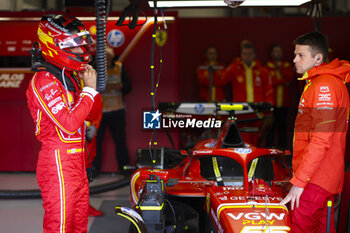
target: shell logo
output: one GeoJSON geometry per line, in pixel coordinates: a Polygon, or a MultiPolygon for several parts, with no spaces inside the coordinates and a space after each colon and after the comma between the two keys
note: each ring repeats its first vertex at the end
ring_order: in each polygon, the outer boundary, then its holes
{"type": "Polygon", "coordinates": [[[90,34],[92,35],[96,35],[96,30],[97,32],[96,28],[95,24],[94,26],[93,24],[89,29],[90,34]]]}

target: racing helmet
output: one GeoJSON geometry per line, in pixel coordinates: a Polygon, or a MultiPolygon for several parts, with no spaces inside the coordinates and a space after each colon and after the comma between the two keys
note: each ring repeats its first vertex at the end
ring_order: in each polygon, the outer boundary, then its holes
{"type": "Polygon", "coordinates": [[[80,20],[74,17],[60,14],[58,15],[51,14],[49,15],[44,15],[41,20],[37,31],[39,44],[42,56],[44,57],[46,61],[51,63],[61,68],[65,67],[67,69],[73,71],[80,71],[85,69],[90,60],[90,53],[86,46],[93,43],[93,39],[80,20]],[[79,47],[84,51],[81,53],[75,53],[69,49],[74,47],[79,47]]]}

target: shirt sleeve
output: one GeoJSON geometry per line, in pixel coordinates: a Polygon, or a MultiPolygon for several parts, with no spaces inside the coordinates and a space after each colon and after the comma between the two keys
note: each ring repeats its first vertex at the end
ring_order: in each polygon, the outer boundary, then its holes
{"type": "Polygon", "coordinates": [[[103,106],[102,101],[101,94],[97,94],[94,99],[94,103],[92,108],[87,118],[88,121],[92,122],[93,125],[97,128],[99,127],[101,119],[102,119],[102,110],[103,106]]]}
{"type": "Polygon", "coordinates": [[[260,74],[263,81],[264,100],[266,102],[272,103],[273,105],[274,99],[274,89],[273,89],[271,76],[269,74],[268,70],[265,68],[261,68],[261,72],[260,74]]]}
{"type": "Polygon", "coordinates": [[[209,73],[207,69],[202,69],[199,67],[197,67],[196,74],[199,84],[203,86],[209,86],[209,73]]]}
{"type": "MultiPolygon", "coordinates": [[[[47,72],[40,72],[36,73],[31,82],[31,87],[34,94],[34,98],[36,98],[39,104],[39,108],[41,108],[44,114],[46,114],[49,119],[62,130],[70,134],[74,134],[82,125],[84,121],[88,115],[93,105],[94,101],[94,96],[97,94],[94,89],[85,87],[82,91],[79,96],[75,101],[73,105],[69,107],[65,88],[62,90],[54,76],[47,72]]],[[[69,98],[73,98],[71,95],[69,98]]]]}

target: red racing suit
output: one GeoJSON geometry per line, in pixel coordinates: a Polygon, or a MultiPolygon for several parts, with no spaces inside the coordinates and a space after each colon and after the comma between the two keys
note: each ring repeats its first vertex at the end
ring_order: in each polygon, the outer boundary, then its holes
{"type": "Polygon", "coordinates": [[[210,84],[209,76],[210,74],[207,68],[203,68],[203,67],[207,67],[210,65],[206,62],[203,66],[199,66],[197,69],[196,73],[197,77],[200,87],[200,100],[210,102],[208,101],[220,101],[218,102],[225,100],[224,85],[226,84],[223,79],[224,67],[222,64],[215,65],[221,69],[216,69],[213,74],[212,99],[212,100],[209,99],[210,92],[209,88],[210,84]]]}
{"type": "MultiPolygon", "coordinates": [[[[88,182],[86,172],[84,150],[84,120],[88,118],[95,118],[93,107],[97,93],[93,88],[86,87],[79,93],[70,91],[68,95],[66,90],[60,81],[52,74],[46,71],[41,71],[34,74],[26,93],[29,108],[35,124],[35,133],[39,141],[41,141],[41,148],[37,163],[37,181],[41,191],[45,213],[43,223],[44,233],[53,232],[67,233],[74,232],[87,232],[87,228],[89,199],[88,182]]],[[[65,73],[70,77],[70,73],[65,73]]]]}
{"type": "Polygon", "coordinates": [[[350,66],[348,62],[342,61],[336,59],[329,63],[314,67],[303,75],[302,79],[307,81],[302,95],[299,104],[298,114],[295,123],[293,150],[293,158],[292,162],[294,174],[291,180],[292,185],[304,188],[309,182],[321,187],[332,194],[336,194],[342,191],[344,176],[344,158],[346,142],[346,133],[348,128],[349,108],[349,94],[344,82],[349,82],[350,66]]]}

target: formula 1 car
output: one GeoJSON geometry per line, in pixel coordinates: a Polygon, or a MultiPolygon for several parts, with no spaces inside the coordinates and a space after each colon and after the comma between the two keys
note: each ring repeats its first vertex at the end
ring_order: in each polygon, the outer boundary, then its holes
{"type": "Polygon", "coordinates": [[[252,109],[257,112],[262,105],[256,104],[221,105],[220,109],[230,110],[231,115],[227,119],[221,128],[216,138],[199,141],[192,151],[181,151],[180,155],[185,157],[174,168],[158,169],[147,166],[141,166],[132,174],[130,183],[131,201],[133,209],[129,215],[130,210],[122,212],[119,207],[115,212],[128,217],[133,222],[130,232],[146,232],[153,233],[176,232],[181,233],[188,232],[205,233],[224,232],[228,233],[265,232],[290,232],[291,226],[289,209],[284,205],[279,204],[289,190],[289,180],[291,176],[291,170],[287,160],[290,153],[278,149],[258,148],[243,142],[233,114],[238,110],[252,109]]]}

